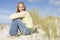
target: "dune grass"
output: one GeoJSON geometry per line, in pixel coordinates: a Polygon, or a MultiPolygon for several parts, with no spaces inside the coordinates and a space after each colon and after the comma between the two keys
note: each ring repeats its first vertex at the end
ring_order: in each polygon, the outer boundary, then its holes
{"type": "MultiPolygon", "coordinates": [[[[52,16],[45,17],[43,18],[39,18],[42,16],[39,16],[39,14],[38,10],[34,9],[29,11],[31,16],[32,16],[33,21],[34,25],[39,25],[38,26],[38,28],[42,28],[46,33],[49,39],[49,40],[53,40],[51,39],[54,38],[54,40],[56,40],[57,36],[57,26],[55,22],[55,20],[56,18],[52,16]]],[[[37,26],[35,26],[35,27],[36,27],[37,26]]]]}

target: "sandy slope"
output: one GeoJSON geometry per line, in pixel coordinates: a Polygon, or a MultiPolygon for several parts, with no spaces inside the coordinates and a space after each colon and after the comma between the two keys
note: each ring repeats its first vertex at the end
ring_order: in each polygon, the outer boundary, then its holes
{"type": "Polygon", "coordinates": [[[18,37],[8,37],[6,36],[10,34],[8,33],[9,31],[9,25],[3,24],[4,25],[0,25],[0,40],[45,40],[46,36],[44,39],[43,35],[44,37],[44,33],[41,29],[40,32],[42,33],[33,33],[35,34],[24,36],[26,35],[22,35],[18,37]]]}
{"type": "Polygon", "coordinates": [[[38,29],[39,33],[33,33],[35,34],[24,36],[26,35],[22,35],[18,37],[10,37],[6,35],[9,35],[9,28],[10,26],[6,24],[2,24],[4,25],[0,25],[0,40],[48,40],[48,38],[45,34],[45,31],[41,30],[43,29],[38,29]]]}

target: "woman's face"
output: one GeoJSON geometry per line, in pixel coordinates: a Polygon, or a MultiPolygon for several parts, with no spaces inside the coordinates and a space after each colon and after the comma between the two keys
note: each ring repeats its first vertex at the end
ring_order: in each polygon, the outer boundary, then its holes
{"type": "Polygon", "coordinates": [[[23,4],[19,4],[19,10],[20,12],[24,11],[24,5],[23,4]]]}

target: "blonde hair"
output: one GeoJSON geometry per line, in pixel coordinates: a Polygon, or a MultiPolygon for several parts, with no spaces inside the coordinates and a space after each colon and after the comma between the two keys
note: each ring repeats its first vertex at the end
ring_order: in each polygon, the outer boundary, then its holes
{"type": "Polygon", "coordinates": [[[16,12],[20,12],[19,9],[19,4],[23,4],[24,8],[24,11],[26,11],[26,8],[24,3],[22,2],[18,2],[16,10],[16,12]]]}

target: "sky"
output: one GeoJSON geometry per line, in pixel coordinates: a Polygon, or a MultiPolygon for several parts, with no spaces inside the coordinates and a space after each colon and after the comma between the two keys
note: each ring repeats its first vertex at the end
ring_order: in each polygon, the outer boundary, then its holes
{"type": "Polygon", "coordinates": [[[27,10],[30,10],[36,8],[39,10],[39,13],[41,17],[52,16],[60,17],[60,0],[0,0],[0,23],[5,23],[9,24],[11,21],[9,17],[10,17],[10,15],[14,13],[15,11],[16,13],[16,6],[19,1],[21,1],[25,3],[27,10]]]}

